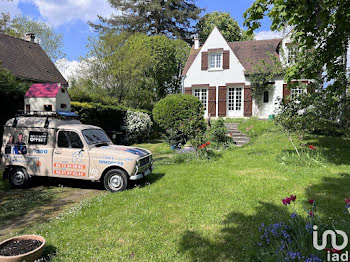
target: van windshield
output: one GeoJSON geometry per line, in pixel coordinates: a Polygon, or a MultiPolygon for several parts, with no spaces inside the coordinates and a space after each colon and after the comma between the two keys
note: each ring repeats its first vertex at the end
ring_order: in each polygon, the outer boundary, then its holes
{"type": "Polygon", "coordinates": [[[106,143],[110,143],[111,141],[104,131],[99,129],[86,129],[82,131],[82,133],[84,138],[89,145],[95,144],[106,143]]]}

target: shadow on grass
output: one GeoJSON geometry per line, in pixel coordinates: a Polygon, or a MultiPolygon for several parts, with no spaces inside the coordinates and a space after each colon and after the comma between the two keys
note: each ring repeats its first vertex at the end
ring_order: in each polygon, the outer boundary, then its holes
{"type": "Polygon", "coordinates": [[[57,248],[55,246],[51,245],[46,245],[43,251],[43,253],[40,259],[39,259],[34,262],[48,262],[54,259],[54,258],[57,254],[57,248]]]}
{"type": "Polygon", "coordinates": [[[67,180],[47,178],[33,177],[30,182],[28,188],[22,189],[14,189],[10,188],[7,181],[1,181],[0,194],[0,222],[1,226],[0,235],[0,239],[24,229],[27,229],[36,224],[44,222],[62,210],[67,206],[80,201],[85,198],[95,195],[101,190],[94,190],[99,189],[99,185],[91,183],[86,183],[87,181],[76,180],[68,179],[67,180]]]}
{"type": "MultiPolygon", "coordinates": [[[[345,218],[350,219],[349,214],[344,215],[345,207],[345,198],[350,198],[350,192],[349,188],[350,184],[350,174],[346,173],[341,173],[336,177],[324,177],[321,182],[317,184],[313,184],[306,188],[305,192],[307,199],[311,199],[316,200],[317,205],[319,214],[326,218],[340,216],[345,218]]],[[[309,206],[306,200],[305,202],[306,207],[309,206]]]]}
{"type": "Polygon", "coordinates": [[[350,139],[339,137],[317,137],[313,140],[315,141],[314,145],[323,148],[322,153],[325,158],[331,163],[336,164],[350,164],[350,139]]]}
{"type": "Polygon", "coordinates": [[[256,209],[256,213],[252,215],[248,215],[243,213],[232,212],[228,214],[222,223],[223,227],[220,232],[215,241],[205,238],[199,233],[194,231],[188,230],[184,232],[179,244],[179,251],[185,253],[190,257],[191,261],[254,261],[255,255],[254,250],[259,238],[259,228],[262,223],[271,224],[287,219],[290,215],[287,208],[281,205],[279,206],[269,203],[264,202],[260,202],[256,209]]]}
{"type": "Polygon", "coordinates": [[[137,181],[133,181],[132,185],[135,187],[140,187],[140,188],[148,186],[154,184],[164,177],[166,175],[163,173],[153,173],[149,175],[142,179],[137,181]]]}

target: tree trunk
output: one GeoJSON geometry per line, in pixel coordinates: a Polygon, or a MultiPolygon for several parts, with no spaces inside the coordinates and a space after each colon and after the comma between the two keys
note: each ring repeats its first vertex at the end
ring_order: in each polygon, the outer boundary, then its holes
{"type": "Polygon", "coordinates": [[[343,72],[340,79],[340,83],[342,84],[342,94],[340,95],[339,110],[339,125],[343,127],[345,123],[344,115],[346,108],[347,92],[348,86],[347,67],[347,59],[348,45],[349,41],[346,41],[345,47],[345,51],[343,57],[343,72]]]}

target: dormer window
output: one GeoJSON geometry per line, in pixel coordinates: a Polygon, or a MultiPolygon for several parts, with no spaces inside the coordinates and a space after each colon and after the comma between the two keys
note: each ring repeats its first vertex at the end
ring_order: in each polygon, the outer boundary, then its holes
{"type": "Polygon", "coordinates": [[[293,44],[288,44],[287,47],[287,62],[288,64],[292,64],[295,63],[298,52],[298,48],[297,45],[293,44]]]}
{"type": "Polygon", "coordinates": [[[222,52],[209,52],[209,69],[222,69],[222,52]]]}

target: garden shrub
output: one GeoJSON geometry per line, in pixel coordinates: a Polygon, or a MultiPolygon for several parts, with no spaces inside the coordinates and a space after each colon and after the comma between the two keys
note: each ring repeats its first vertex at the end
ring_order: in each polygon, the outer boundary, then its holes
{"type": "Polygon", "coordinates": [[[216,146],[217,147],[224,146],[228,146],[231,141],[232,143],[232,138],[228,136],[228,131],[225,125],[224,119],[220,118],[218,120],[214,122],[212,126],[209,130],[209,135],[210,141],[214,142],[216,146]]]}
{"type": "Polygon", "coordinates": [[[350,126],[350,115],[348,111],[350,110],[350,101],[347,100],[344,107],[348,109],[343,113],[344,119],[344,123],[342,127],[339,123],[339,102],[337,98],[326,90],[300,95],[295,100],[284,101],[280,104],[279,113],[276,118],[276,123],[284,129],[290,132],[297,132],[302,138],[306,133],[331,136],[340,136],[347,135],[346,129],[350,126]]]}
{"type": "Polygon", "coordinates": [[[144,141],[150,136],[151,132],[152,122],[151,118],[148,114],[141,112],[127,110],[126,114],[124,118],[124,124],[122,128],[126,132],[125,141],[127,144],[140,143],[144,141]]]}
{"type": "Polygon", "coordinates": [[[103,128],[112,139],[114,143],[124,143],[125,131],[122,126],[125,126],[124,121],[127,114],[128,110],[146,113],[148,112],[144,110],[132,110],[122,106],[103,105],[98,103],[91,103],[71,102],[72,110],[79,114],[80,120],[85,124],[89,124],[97,126],[103,128]],[[113,139],[113,134],[116,132],[123,132],[123,134],[113,139]]]}
{"type": "Polygon", "coordinates": [[[174,95],[169,95],[155,104],[153,111],[153,116],[154,120],[165,132],[167,139],[170,144],[179,144],[177,143],[185,144],[188,140],[193,139],[196,135],[201,134],[206,131],[206,124],[203,116],[204,113],[202,104],[199,99],[193,96],[178,94],[174,95]]]}

